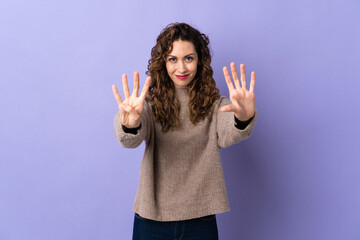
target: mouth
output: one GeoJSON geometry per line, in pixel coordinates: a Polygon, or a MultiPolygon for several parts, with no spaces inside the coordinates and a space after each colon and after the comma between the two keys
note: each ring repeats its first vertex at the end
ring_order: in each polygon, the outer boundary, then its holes
{"type": "Polygon", "coordinates": [[[175,75],[178,79],[182,80],[186,79],[189,75],[190,74],[185,74],[187,75],[175,75]]]}

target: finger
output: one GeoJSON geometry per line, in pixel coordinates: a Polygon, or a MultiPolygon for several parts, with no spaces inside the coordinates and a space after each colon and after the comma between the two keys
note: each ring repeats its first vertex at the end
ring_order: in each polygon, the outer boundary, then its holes
{"type": "Polygon", "coordinates": [[[223,71],[226,82],[229,89],[229,92],[235,89],[234,88],[232,81],[230,77],[229,72],[227,67],[223,67],[223,71]]]}
{"type": "Polygon", "coordinates": [[[234,112],[235,110],[233,107],[233,105],[225,105],[227,106],[223,106],[220,110],[223,112],[234,112]]]}
{"type": "Polygon", "coordinates": [[[123,88],[125,97],[125,99],[128,99],[130,96],[128,85],[127,80],[127,75],[125,74],[123,74],[122,77],[123,88]]]}
{"type": "Polygon", "coordinates": [[[140,97],[141,100],[145,100],[146,95],[149,89],[151,81],[151,77],[150,76],[148,77],[147,78],[143,87],[140,97]]]}
{"type": "Polygon", "coordinates": [[[241,80],[241,82],[242,88],[247,89],[246,86],[246,79],[245,66],[244,64],[240,64],[241,80]]]}
{"type": "Polygon", "coordinates": [[[114,96],[118,104],[118,105],[122,104],[123,101],[120,95],[119,95],[118,91],[116,87],[116,85],[112,85],[112,88],[114,96]]]}
{"type": "Polygon", "coordinates": [[[252,72],[251,74],[251,78],[250,87],[249,91],[253,93],[254,91],[255,83],[255,79],[256,75],[255,77],[255,72],[252,72]]]}
{"type": "Polygon", "coordinates": [[[139,87],[139,74],[136,70],[134,73],[134,87],[133,92],[132,94],[136,96],[137,97],[138,97],[139,87]]]}
{"type": "Polygon", "coordinates": [[[230,65],[231,67],[232,76],[235,84],[236,89],[237,88],[241,88],[237,72],[236,65],[233,61],[230,65]]]}
{"type": "Polygon", "coordinates": [[[120,105],[120,107],[124,112],[129,113],[132,111],[132,107],[131,107],[125,103],[124,103],[120,105]]]}

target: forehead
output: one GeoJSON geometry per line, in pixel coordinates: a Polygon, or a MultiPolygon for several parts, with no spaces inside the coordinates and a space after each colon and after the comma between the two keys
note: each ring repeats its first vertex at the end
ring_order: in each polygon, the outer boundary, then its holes
{"type": "Polygon", "coordinates": [[[176,56],[185,56],[191,54],[196,54],[196,52],[194,44],[191,42],[189,41],[178,40],[174,41],[172,46],[172,50],[169,54],[169,55],[176,56]]]}

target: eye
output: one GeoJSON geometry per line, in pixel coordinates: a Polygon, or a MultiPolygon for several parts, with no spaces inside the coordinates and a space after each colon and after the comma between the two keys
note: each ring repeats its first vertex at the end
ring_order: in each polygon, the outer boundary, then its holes
{"type": "Polygon", "coordinates": [[[189,56],[184,59],[187,61],[191,61],[195,58],[189,56]]]}
{"type": "Polygon", "coordinates": [[[176,60],[176,58],[175,57],[172,57],[168,58],[168,61],[171,62],[175,62],[176,60]]]}

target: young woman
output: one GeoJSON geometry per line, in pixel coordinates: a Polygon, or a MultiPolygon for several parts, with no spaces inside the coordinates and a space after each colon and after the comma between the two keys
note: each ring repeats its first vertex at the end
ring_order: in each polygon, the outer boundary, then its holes
{"type": "Polygon", "coordinates": [[[239,65],[241,74],[239,79],[235,63],[231,63],[232,80],[227,67],[222,68],[229,91],[230,99],[220,96],[213,77],[208,37],[186,23],[175,23],[167,26],[158,36],[156,44],[152,49],[147,72],[149,76],[146,80],[142,92],[139,96],[139,72],[134,72],[134,89],[130,95],[126,74],[122,76],[123,89],[125,100],[121,98],[115,85],[112,86],[114,95],[119,107],[119,111],[114,118],[115,134],[121,145],[128,148],[135,148],[145,140],[146,146],[143,159],[141,163],[139,184],[133,209],[135,213],[133,239],[218,239],[216,214],[230,211],[220,158],[219,149],[232,145],[250,136],[257,117],[254,92],[255,80],[255,72],[251,73],[250,86],[247,90],[244,64],[239,65]]]}

